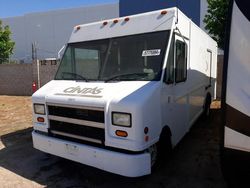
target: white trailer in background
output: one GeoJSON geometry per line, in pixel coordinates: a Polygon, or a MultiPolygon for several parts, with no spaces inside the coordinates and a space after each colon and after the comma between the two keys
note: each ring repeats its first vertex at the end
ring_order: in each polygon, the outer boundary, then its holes
{"type": "Polygon", "coordinates": [[[223,115],[224,119],[222,127],[222,142],[221,146],[222,152],[222,167],[225,177],[229,179],[233,179],[239,177],[245,179],[249,186],[250,170],[250,8],[250,2],[243,0],[231,0],[230,12],[225,50],[225,55],[223,79],[222,105],[223,109],[223,115]]]}
{"type": "Polygon", "coordinates": [[[178,143],[189,130],[191,126],[202,113],[208,114],[211,101],[215,96],[217,57],[217,44],[204,32],[180,11],[176,8],[170,8],[131,16],[76,26],[73,31],[54,80],[45,85],[32,96],[34,111],[34,130],[32,134],[34,147],[42,151],[114,173],[131,177],[142,176],[151,173],[151,168],[159,158],[168,155],[168,151],[178,143]]]}

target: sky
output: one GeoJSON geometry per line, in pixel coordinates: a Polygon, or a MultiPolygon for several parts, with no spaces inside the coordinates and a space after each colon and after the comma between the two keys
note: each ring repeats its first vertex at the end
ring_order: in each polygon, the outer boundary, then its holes
{"type": "Polygon", "coordinates": [[[94,5],[99,4],[104,4],[118,2],[118,0],[0,0],[0,18],[4,18],[8,17],[19,16],[23,15],[27,13],[42,12],[46,11],[51,10],[61,9],[78,7],[94,5]]]}

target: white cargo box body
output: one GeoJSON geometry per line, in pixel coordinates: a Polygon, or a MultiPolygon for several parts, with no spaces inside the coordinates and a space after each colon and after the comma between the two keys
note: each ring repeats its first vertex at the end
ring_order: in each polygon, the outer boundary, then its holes
{"type": "Polygon", "coordinates": [[[194,122],[204,110],[207,105],[215,95],[217,56],[217,44],[179,10],[177,23],[177,8],[156,11],[83,25],[76,26],[73,31],[67,48],[55,79],[37,91],[32,98],[34,105],[34,125],[33,140],[34,148],[121,175],[133,177],[145,175],[151,173],[151,164],[154,158],[152,150],[166,131],[171,140],[171,145],[175,146],[188,131],[194,122]],[[139,67],[141,72],[135,72],[134,68],[138,61],[142,62],[139,67]],[[69,67],[72,72],[67,72],[67,80],[62,76],[69,67]],[[44,118],[44,122],[39,122],[38,118],[44,118]],[[125,70],[126,75],[118,75],[125,70]],[[45,113],[40,112],[44,105],[45,113]],[[93,66],[97,61],[99,66],[93,66]],[[86,72],[80,75],[80,70],[86,72]],[[85,68],[78,67],[83,64],[85,68]],[[86,71],[87,66],[92,67],[86,71]],[[70,77],[74,75],[75,80],[70,77]]]}

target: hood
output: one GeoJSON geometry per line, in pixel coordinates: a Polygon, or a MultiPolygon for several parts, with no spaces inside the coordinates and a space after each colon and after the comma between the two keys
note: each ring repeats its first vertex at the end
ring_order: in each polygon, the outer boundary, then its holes
{"type": "Polygon", "coordinates": [[[63,104],[76,105],[83,104],[87,106],[100,107],[104,107],[108,101],[113,101],[118,102],[126,98],[133,97],[133,99],[139,100],[141,98],[158,86],[160,82],[148,81],[128,81],[108,83],[98,82],[85,82],[73,81],[57,80],[53,80],[44,86],[35,93],[33,94],[32,99],[34,103],[56,103],[63,104]]]}

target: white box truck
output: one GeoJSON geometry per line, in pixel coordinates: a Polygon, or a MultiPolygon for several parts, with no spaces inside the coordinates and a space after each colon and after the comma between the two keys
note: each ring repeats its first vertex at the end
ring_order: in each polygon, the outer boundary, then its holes
{"type": "Polygon", "coordinates": [[[42,151],[101,169],[107,171],[129,177],[143,176],[151,173],[151,168],[161,156],[166,156],[169,150],[177,144],[189,130],[191,126],[202,113],[208,114],[211,101],[215,96],[217,57],[217,43],[211,38],[180,11],[176,8],[170,8],[141,14],[76,26],[73,31],[54,80],[50,82],[33,94],[32,99],[34,111],[33,117],[34,125],[34,130],[32,134],[34,147],[42,151]]]}

